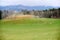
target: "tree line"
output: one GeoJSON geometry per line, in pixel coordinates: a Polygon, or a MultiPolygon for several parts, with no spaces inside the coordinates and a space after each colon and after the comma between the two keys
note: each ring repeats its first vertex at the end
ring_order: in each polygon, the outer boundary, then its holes
{"type": "MultiPolygon", "coordinates": [[[[60,18],[60,8],[56,8],[58,9],[54,8],[52,9],[40,10],[29,10],[31,11],[27,10],[21,10],[21,11],[16,13],[17,14],[30,15],[38,16],[40,18],[60,18]]],[[[0,19],[3,19],[13,14],[14,14],[14,12],[10,11],[9,13],[9,10],[3,10],[5,11],[0,10],[0,19]]]]}

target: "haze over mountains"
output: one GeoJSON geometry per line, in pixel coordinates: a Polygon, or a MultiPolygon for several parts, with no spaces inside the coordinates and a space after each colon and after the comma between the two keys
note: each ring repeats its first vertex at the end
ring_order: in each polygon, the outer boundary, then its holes
{"type": "MultiPolygon", "coordinates": [[[[18,5],[11,5],[9,6],[0,6],[0,10],[14,10],[19,11],[23,9],[24,11],[24,9],[31,10],[42,10],[54,8],[55,7],[49,6],[30,6],[18,5]]],[[[56,6],[56,8],[57,8],[57,7],[56,6]]]]}

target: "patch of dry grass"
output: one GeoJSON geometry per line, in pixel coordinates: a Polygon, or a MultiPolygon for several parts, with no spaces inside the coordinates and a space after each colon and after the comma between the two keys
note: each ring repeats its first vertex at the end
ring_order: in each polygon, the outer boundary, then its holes
{"type": "Polygon", "coordinates": [[[35,16],[33,15],[18,15],[14,16],[16,15],[12,15],[8,17],[5,18],[8,19],[15,19],[26,18],[33,18],[35,16]]]}

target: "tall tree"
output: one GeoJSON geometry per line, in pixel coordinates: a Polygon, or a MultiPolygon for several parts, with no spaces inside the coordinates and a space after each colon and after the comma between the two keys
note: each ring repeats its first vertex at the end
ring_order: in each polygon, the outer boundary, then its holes
{"type": "Polygon", "coordinates": [[[2,18],[2,11],[0,9],[0,21],[2,18]]]}
{"type": "Polygon", "coordinates": [[[58,8],[59,16],[60,18],[60,8],[58,8]]]}

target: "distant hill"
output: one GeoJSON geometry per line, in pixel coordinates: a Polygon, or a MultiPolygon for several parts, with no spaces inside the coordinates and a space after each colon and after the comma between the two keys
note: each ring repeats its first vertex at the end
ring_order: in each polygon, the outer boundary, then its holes
{"type": "Polygon", "coordinates": [[[0,6],[0,10],[14,10],[19,11],[23,9],[31,10],[35,9],[33,10],[42,10],[46,9],[55,8],[51,6],[30,6],[18,5],[13,5],[11,6],[0,6]]]}

